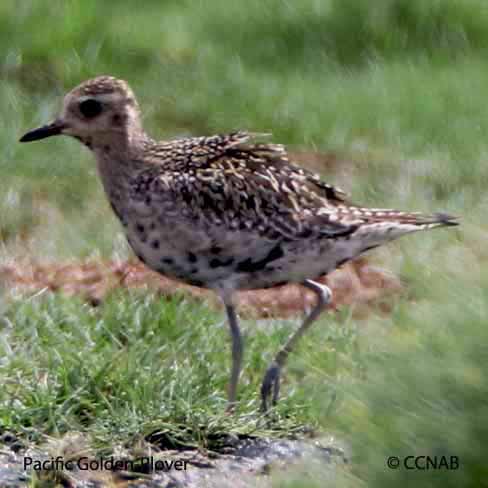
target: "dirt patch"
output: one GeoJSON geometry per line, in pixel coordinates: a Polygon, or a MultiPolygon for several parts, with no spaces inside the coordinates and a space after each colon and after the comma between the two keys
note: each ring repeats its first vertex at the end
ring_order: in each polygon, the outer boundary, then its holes
{"type": "MultiPolygon", "coordinates": [[[[142,264],[133,260],[125,262],[95,261],[82,263],[58,264],[13,263],[0,267],[0,282],[17,292],[30,293],[45,290],[64,293],[70,296],[79,295],[95,306],[100,304],[109,293],[121,288],[147,288],[156,291],[163,296],[170,296],[183,292],[199,298],[207,299],[213,304],[221,306],[214,293],[208,290],[194,287],[169,279],[150,270],[142,264]]],[[[368,305],[375,304],[387,313],[391,301],[386,298],[401,291],[402,287],[399,280],[387,271],[369,264],[366,259],[362,258],[349,263],[325,277],[318,280],[332,288],[333,300],[330,307],[335,308],[344,305],[356,304],[355,311],[359,314],[367,311],[368,305]]],[[[309,309],[315,300],[314,294],[298,285],[286,285],[265,290],[246,291],[238,293],[237,300],[240,313],[252,317],[288,317],[309,309]]]]}

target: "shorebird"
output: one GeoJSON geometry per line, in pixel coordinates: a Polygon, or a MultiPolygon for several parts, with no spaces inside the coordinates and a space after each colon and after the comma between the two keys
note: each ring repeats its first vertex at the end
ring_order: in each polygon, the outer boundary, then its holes
{"type": "Polygon", "coordinates": [[[299,339],[310,327],[331,300],[330,288],[314,280],[369,250],[403,235],[417,231],[457,225],[456,218],[443,213],[425,214],[384,209],[365,208],[351,203],[342,191],[324,182],[316,175],[291,163],[283,145],[253,142],[255,134],[239,131],[206,137],[190,137],[158,142],[145,133],[142,126],[140,109],[133,92],[125,81],[109,76],[100,76],[82,83],[66,95],[60,115],[51,123],[26,133],[19,141],[28,142],[62,134],[77,138],[94,153],[104,189],[113,210],[124,228],[130,245],[140,260],[153,270],[189,284],[214,290],[220,297],[225,307],[232,339],[232,364],[227,403],[231,410],[235,406],[243,352],[243,345],[234,303],[235,291],[271,287],[286,283],[299,283],[316,294],[317,304],[269,365],[261,385],[261,407],[264,412],[276,404],[279,396],[280,374],[290,353],[299,339]]]}

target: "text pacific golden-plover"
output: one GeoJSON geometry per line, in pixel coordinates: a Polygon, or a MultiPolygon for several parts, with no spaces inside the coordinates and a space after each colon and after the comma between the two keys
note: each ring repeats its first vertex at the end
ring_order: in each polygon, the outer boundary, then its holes
{"type": "Polygon", "coordinates": [[[108,76],[101,76],[81,84],[66,95],[61,113],[54,122],[26,133],[19,141],[28,142],[60,134],[74,136],[94,152],[105,191],[112,207],[124,227],[130,245],[141,261],[154,270],[192,285],[212,289],[220,296],[225,306],[232,338],[232,366],[228,397],[230,407],[236,403],[236,391],[241,368],[243,344],[233,301],[236,290],[264,288],[292,282],[301,284],[316,294],[317,304],[298,329],[278,353],[265,373],[261,388],[262,409],[267,411],[270,399],[275,405],[279,394],[280,372],[297,341],[317,318],[332,297],[326,286],[313,281],[366,251],[408,233],[437,227],[458,225],[454,217],[440,213],[429,215],[392,210],[363,208],[349,203],[343,192],[321,181],[318,176],[291,164],[282,145],[249,142],[253,134],[241,131],[207,137],[190,137],[157,143],[143,131],[139,106],[127,82],[108,76]]]}

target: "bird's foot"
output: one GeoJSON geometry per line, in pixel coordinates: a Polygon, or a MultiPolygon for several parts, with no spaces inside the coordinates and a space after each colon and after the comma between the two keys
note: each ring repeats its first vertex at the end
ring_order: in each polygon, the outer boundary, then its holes
{"type": "Polygon", "coordinates": [[[277,363],[274,360],[267,369],[262,382],[261,389],[261,410],[263,413],[267,413],[269,409],[269,401],[271,397],[271,405],[275,406],[277,402],[279,397],[281,366],[277,363]]]}

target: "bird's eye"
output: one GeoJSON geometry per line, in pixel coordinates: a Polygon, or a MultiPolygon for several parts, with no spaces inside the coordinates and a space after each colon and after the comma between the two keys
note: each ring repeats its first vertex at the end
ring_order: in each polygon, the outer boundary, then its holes
{"type": "Polygon", "coordinates": [[[101,103],[94,99],[87,99],[79,103],[79,109],[82,115],[87,118],[93,118],[97,116],[101,113],[103,108],[101,103]]]}

